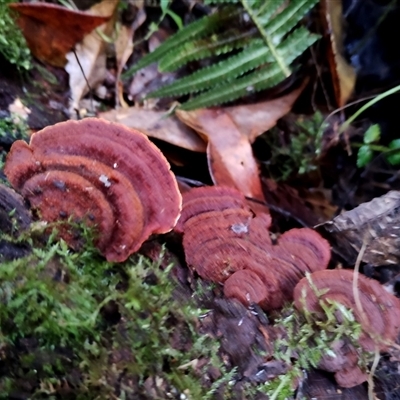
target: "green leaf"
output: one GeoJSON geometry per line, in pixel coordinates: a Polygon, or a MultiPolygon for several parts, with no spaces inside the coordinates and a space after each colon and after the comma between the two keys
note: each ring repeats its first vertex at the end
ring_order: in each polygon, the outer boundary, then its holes
{"type": "Polygon", "coordinates": [[[228,53],[234,49],[243,48],[255,35],[257,31],[253,29],[241,33],[236,29],[231,29],[219,35],[215,34],[207,38],[191,42],[186,43],[179,49],[169,52],[159,63],[159,70],[162,72],[174,71],[183,65],[194,60],[199,60],[208,57],[228,53]]]}
{"type": "MultiPolygon", "coordinates": [[[[160,97],[181,95],[189,93],[195,93],[205,89],[212,88],[220,84],[225,81],[229,82],[248,71],[268,62],[272,62],[273,58],[268,49],[263,43],[261,39],[255,39],[252,46],[249,46],[237,55],[209,67],[202,69],[191,75],[176,81],[175,82],[149,94],[148,97],[160,97]]],[[[283,41],[278,48],[280,55],[286,58],[291,62],[319,38],[317,35],[311,35],[303,26],[296,30],[283,41]]]]}
{"type": "MultiPolygon", "coordinates": [[[[167,40],[152,53],[145,57],[124,75],[126,77],[149,63],[158,61],[160,71],[172,71],[191,61],[204,59],[230,53],[234,50],[236,54],[163,87],[151,93],[146,97],[161,97],[178,96],[203,92],[189,101],[182,109],[188,109],[211,106],[236,99],[247,94],[273,86],[291,74],[293,61],[317,40],[318,36],[310,33],[304,26],[295,29],[297,24],[319,0],[292,0],[288,3],[283,0],[269,2],[258,0],[239,0],[243,7],[220,7],[216,13],[187,26],[167,40]]],[[[238,1],[222,0],[209,1],[209,3],[229,3],[238,1]]]]}
{"type": "Polygon", "coordinates": [[[363,142],[366,144],[370,144],[376,142],[378,142],[380,139],[380,133],[381,135],[380,127],[378,124],[374,124],[370,126],[364,134],[364,137],[363,142]]]}
{"type": "Polygon", "coordinates": [[[296,0],[290,2],[289,6],[286,8],[273,19],[265,25],[264,29],[267,35],[273,35],[273,41],[276,45],[290,30],[292,30],[296,25],[304,16],[310,9],[318,3],[318,0],[296,0]]]}
{"type": "Polygon", "coordinates": [[[122,75],[123,80],[124,79],[131,76],[141,69],[159,60],[170,51],[177,48],[191,39],[197,39],[211,33],[223,22],[231,18],[239,12],[231,8],[227,8],[219,12],[203,18],[188,25],[169,38],[152,52],[142,58],[131,68],[122,75]]]}
{"type": "MultiPolygon", "coordinates": [[[[256,71],[234,81],[222,87],[218,86],[200,95],[180,107],[185,110],[191,110],[197,108],[207,107],[225,102],[234,100],[245,95],[269,88],[274,86],[286,78],[278,65],[274,63],[269,66],[264,67],[256,71]]],[[[309,46],[309,41],[315,41],[317,37],[310,37],[305,41],[300,33],[295,32],[291,35],[291,39],[287,39],[292,45],[286,47],[287,43],[282,44],[282,53],[286,59],[291,62],[309,46]]]]}
{"type": "Polygon", "coordinates": [[[392,165],[396,165],[400,164],[400,139],[395,139],[389,143],[388,147],[391,151],[390,153],[385,156],[388,162],[392,165]]]}
{"type": "Polygon", "coordinates": [[[365,166],[372,160],[373,156],[373,152],[368,145],[364,145],[359,148],[357,155],[357,165],[360,169],[361,168],[365,166]]]}
{"type": "Polygon", "coordinates": [[[274,86],[284,79],[285,77],[280,68],[275,63],[272,66],[263,68],[256,71],[234,81],[229,84],[223,86],[219,86],[183,104],[180,108],[184,110],[190,110],[207,107],[220,104],[258,91],[264,89],[269,88],[274,86]]]}

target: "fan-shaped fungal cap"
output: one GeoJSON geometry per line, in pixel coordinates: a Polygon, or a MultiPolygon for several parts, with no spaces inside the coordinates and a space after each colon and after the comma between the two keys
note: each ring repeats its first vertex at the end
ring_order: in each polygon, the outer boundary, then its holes
{"type": "MultiPolygon", "coordinates": [[[[139,248],[144,241],[153,233],[165,233],[173,228],[179,216],[181,204],[181,199],[175,179],[164,156],[148,139],[144,134],[120,125],[93,118],[89,118],[78,122],[68,121],[45,128],[32,136],[29,147],[25,142],[19,141],[14,143],[6,160],[5,172],[11,184],[27,198],[45,221],[53,221],[71,216],[79,220],[85,218],[89,224],[96,224],[100,237],[96,245],[109,261],[122,261],[139,248]]],[[[74,239],[67,230],[62,230],[61,234],[72,246],[74,239]]]]}
{"type": "Polygon", "coordinates": [[[356,386],[366,381],[369,375],[358,366],[359,356],[358,352],[353,345],[346,340],[338,340],[331,344],[330,348],[332,355],[324,353],[318,364],[318,368],[322,370],[335,373],[335,380],[341,387],[350,388],[356,386]]]}
{"type": "Polygon", "coordinates": [[[210,211],[222,211],[227,209],[236,208],[249,210],[244,195],[235,189],[233,188],[221,186],[203,186],[205,187],[194,188],[183,194],[183,200],[182,213],[174,230],[183,233],[183,227],[186,221],[195,216],[210,211]]]}
{"type": "Polygon", "coordinates": [[[230,297],[235,297],[248,306],[247,294],[256,302],[266,309],[280,308],[284,302],[292,300],[293,289],[306,272],[326,268],[330,258],[330,244],[313,230],[305,228],[292,230],[282,235],[277,245],[273,245],[268,230],[271,224],[270,214],[260,214],[255,217],[246,204],[244,196],[234,189],[223,187],[204,187],[193,189],[184,195],[182,214],[178,224],[178,230],[183,230],[183,244],[187,263],[194,268],[202,278],[227,285],[224,292],[230,297]],[[241,284],[239,277],[246,277],[241,284]],[[250,290],[252,279],[255,287],[250,290]],[[263,286],[261,290],[260,281],[263,286]]]}
{"type": "Polygon", "coordinates": [[[363,309],[358,308],[355,301],[352,288],[354,276],[353,270],[326,270],[316,272],[310,275],[310,277],[302,279],[295,288],[294,297],[295,304],[298,309],[319,312],[323,312],[319,302],[328,300],[335,301],[353,310],[355,319],[361,324],[363,331],[358,342],[368,351],[374,351],[376,344],[382,351],[396,339],[400,331],[400,300],[385,290],[378,282],[368,278],[363,275],[358,275],[358,295],[363,309]],[[315,292],[319,291],[319,297],[315,292]]]}
{"type": "Polygon", "coordinates": [[[261,307],[267,303],[269,299],[269,294],[266,286],[256,273],[250,270],[239,270],[231,275],[225,282],[224,287],[224,295],[229,298],[234,298],[238,300],[243,304],[248,305],[252,303],[258,303],[261,307]]]}
{"type": "Polygon", "coordinates": [[[329,263],[331,255],[330,245],[329,245],[328,241],[323,238],[314,230],[307,228],[302,228],[298,229],[292,229],[284,233],[279,240],[279,245],[283,248],[287,244],[290,249],[297,249],[296,253],[300,256],[307,265],[310,271],[311,272],[319,270],[326,269],[329,263]],[[309,254],[310,250],[314,256],[304,253],[307,248],[309,254]]]}

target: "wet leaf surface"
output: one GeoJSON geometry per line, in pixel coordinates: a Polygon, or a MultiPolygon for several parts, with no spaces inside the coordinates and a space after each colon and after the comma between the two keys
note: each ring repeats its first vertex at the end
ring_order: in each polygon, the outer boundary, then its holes
{"type": "Polygon", "coordinates": [[[66,62],[65,55],[92,30],[109,20],[111,14],[104,16],[96,16],[89,13],[78,11],[73,11],[61,6],[45,3],[14,3],[9,6],[19,13],[18,23],[22,30],[31,51],[37,58],[52,65],[60,67],[64,66],[66,62]]]}

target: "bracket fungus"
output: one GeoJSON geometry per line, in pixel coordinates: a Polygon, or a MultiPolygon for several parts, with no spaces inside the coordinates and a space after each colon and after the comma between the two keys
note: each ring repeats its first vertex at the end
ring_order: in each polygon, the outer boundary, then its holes
{"type": "MultiPolygon", "coordinates": [[[[354,271],[339,269],[313,272],[308,278],[304,278],[299,282],[294,291],[295,307],[302,311],[306,310],[318,313],[322,313],[321,303],[334,301],[352,310],[355,318],[361,325],[362,331],[358,342],[365,351],[373,352],[376,348],[381,351],[385,351],[397,338],[400,332],[400,299],[389,293],[376,281],[361,275],[357,278],[357,293],[361,306],[355,300],[353,290],[354,271]]],[[[345,361],[338,363],[323,358],[321,367],[335,373],[336,380],[342,387],[351,387],[366,380],[366,374],[361,371],[357,364],[358,357],[354,358],[353,351],[347,349],[344,355],[340,349],[340,355],[345,361]]],[[[339,322],[342,317],[339,312],[336,316],[339,322]]]]}
{"type": "Polygon", "coordinates": [[[386,349],[390,343],[394,342],[400,332],[400,299],[386,291],[380,283],[363,275],[358,275],[357,284],[357,290],[361,305],[361,309],[357,307],[352,288],[354,276],[353,270],[338,269],[321,271],[311,274],[309,279],[305,278],[300,281],[296,287],[294,293],[295,306],[300,310],[307,310],[317,312],[322,312],[320,301],[335,301],[345,306],[353,311],[355,319],[361,324],[363,331],[359,340],[364,349],[373,352],[376,345],[382,350],[386,349]]]}
{"type": "Polygon", "coordinates": [[[185,222],[194,216],[211,211],[222,211],[228,209],[236,208],[249,210],[245,202],[246,202],[245,196],[235,189],[223,186],[205,186],[203,187],[196,188],[184,193],[182,201],[183,205],[181,215],[174,230],[178,232],[182,233],[185,222]]]}
{"type": "MultiPolygon", "coordinates": [[[[78,221],[84,220],[89,224],[97,227],[99,238],[96,245],[109,261],[121,262],[128,258],[152,234],[166,233],[174,227],[179,216],[181,207],[181,198],[176,181],[165,158],[155,145],[141,132],[96,118],[90,118],[80,121],[69,121],[50,126],[32,135],[29,145],[22,141],[16,141],[8,154],[4,172],[14,188],[26,198],[44,221],[51,222],[71,217],[78,221]]],[[[70,245],[74,246],[74,235],[66,228],[60,227],[60,234],[70,245]]]]}
{"type": "Polygon", "coordinates": [[[271,218],[269,214],[254,215],[249,209],[243,196],[235,190],[221,187],[193,188],[184,198],[180,227],[183,231],[183,244],[187,263],[204,279],[223,284],[225,297],[235,298],[244,304],[257,303],[266,310],[281,308],[284,302],[292,300],[294,286],[304,277],[305,273],[327,268],[330,257],[330,248],[328,242],[317,233],[308,228],[294,229],[282,235],[278,243],[273,245],[268,230],[271,224],[271,218]]]}

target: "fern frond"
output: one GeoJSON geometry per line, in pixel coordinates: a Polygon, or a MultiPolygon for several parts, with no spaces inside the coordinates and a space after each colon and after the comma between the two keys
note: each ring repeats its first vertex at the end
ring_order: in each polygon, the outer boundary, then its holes
{"type": "MultiPolygon", "coordinates": [[[[149,94],[148,97],[157,97],[178,96],[190,93],[195,93],[218,85],[222,82],[228,82],[241,75],[265,63],[274,61],[273,57],[261,39],[255,39],[252,46],[248,47],[239,54],[209,67],[204,68],[191,75],[176,81],[175,82],[149,94]]],[[[277,48],[280,57],[286,58],[289,64],[318,39],[318,35],[311,35],[304,27],[300,27],[287,37],[277,48]]]]}
{"type": "Polygon", "coordinates": [[[270,66],[262,68],[243,77],[231,82],[223,87],[219,86],[214,89],[210,90],[183,104],[180,108],[187,111],[199,108],[202,108],[217,105],[258,91],[264,89],[274,86],[283,80],[285,77],[277,63],[270,66]]]}
{"type": "Polygon", "coordinates": [[[273,40],[275,44],[279,43],[279,42],[287,33],[291,31],[310,9],[318,3],[318,0],[294,0],[290,2],[289,7],[287,7],[268,23],[263,25],[263,29],[267,35],[273,35],[273,40]]]}
{"type": "Polygon", "coordinates": [[[237,3],[240,1],[238,0],[205,0],[204,3],[204,4],[208,5],[213,4],[225,4],[230,3],[232,4],[237,3]]]}
{"type": "MultiPolygon", "coordinates": [[[[285,76],[280,68],[277,64],[272,64],[246,75],[227,84],[218,86],[198,96],[179,107],[184,110],[191,110],[197,108],[207,107],[234,100],[240,97],[274,86],[285,78],[285,76]]],[[[280,51],[281,54],[290,64],[311,45],[318,39],[318,35],[310,35],[306,29],[301,27],[292,33],[284,42],[280,51]]]]}
{"type": "Polygon", "coordinates": [[[274,0],[273,2],[269,2],[265,1],[263,5],[258,11],[254,4],[252,4],[252,7],[255,11],[255,13],[261,24],[263,26],[270,21],[271,18],[276,12],[283,4],[286,0],[274,0]]]}
{"type": "Polygon", "coordinates": [[[178,96],[203,92],[180,107],[186,110],[214,105],[234,100],[251,92],[255,92],[273,86],[291,74],[291,65],[295,59],[317,40],[318,36],[312,34],[304,27],[296,28],[299,21],[319,0],[291,0],[287,5],[287,0],[206,0],[208,4],[242,3],[243,9],[231,6],[223,7],[214,14],[187,26],[165,42],[154,52],[145,57],[128,72],[136,71],[145,65],[158,61],[160,71],[172,71],[189,62],[232,52],[236,49],[236,54],[150,93],[147,97],[155,97],[178,96]]]}
{"type": "Polygon", "coordinates": [[[279,55],[283,58],[290,64],[308,48],[316,42],[321,36],[315,34],[311,34],[305,27],[301,26],[295,30],[277,47],[277,51],[279,55]]]}
{"type": "Polygon", "coordinates": [[[122,75],[123,79],[131,76],[141,69],[151,64],[160,60],[164,55],[180,46],[189,40],[203,37],[217,29],[220,24],[239,14],[239,10],[228,7],[218,12],[208,16],[206,16],[188,25],[169,38],[152,52],[143,57],[131,68],[122,75]]]}
{"type": "Polygon", "coordinates": [[[253,28],[243,33],[239,33],[235,30],[230,30],[219,35],[213,35],[209,38],[208,38],[186,43],[180,49],[171,51],[159,62],[159,70],[162,72],[169,72],[177,69],[188,62],[201,59],[212,56],[216,56],[228,53],[232,50],[242,48],[248,44],[251,38],[255,36],[257,32],[257,30],[253,28]]]}
{"type": "Polygon", "coordinates": [[[182,95],[190,92],[195,93],[209,88],[214,86],[222,81],[229,81],[262,64],[271,61],[268,48],[265,47],[261,39],[254,39],[251,45],[237,55],[213,65],[202,69],[192,74],[158,90],[150,93],[147,97],[160,97],[182,95]]]}
{"type": "Polygon", "coordinates": [[[281,58],[277,50],[277,46],[284,35],[294,28],[294,27],[304,15],[318,0],[292,0],[289,5],[270,22],[265,25],[265,16],[270,16],[273,14],[262,15],[263,18],[261,19],[253,5],[250,4],[249,0],[241,0],[242,4],[258,29],[265,42],[282,71],[287,77],[291,74],[290,66],[285,59],[281,58]]]}
{"type": "Polygon", "coordinates": [[[242,5],[249,15],[253,21],[260,33],[265,43],[269,49],[285,76],[288,77],[291,73],[290,69],[285,60],[280,57],[276,49],[276,45],[273,41],[271,36],[264,31],[260,21],[259,20],[255,11],[249,4],[248,0],[241,0],[242,5]]]}

